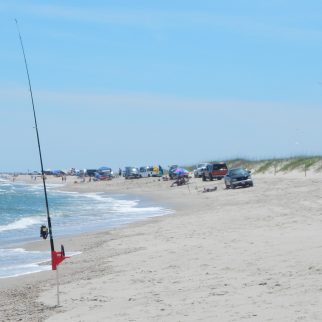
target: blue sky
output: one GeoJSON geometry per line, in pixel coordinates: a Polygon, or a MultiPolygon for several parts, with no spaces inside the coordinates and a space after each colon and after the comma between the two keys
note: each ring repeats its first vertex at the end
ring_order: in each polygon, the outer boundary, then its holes
{"type": "Polygon", "coordinates": [[[45,168],[89,168],[106,165],[116,168],[130,165],[161,164],[165,167],[171,163],[190,164],[207,160],[218,160],[237,157],[258,158],[291,156],[299,154],[321,154],[322,118],[322,2],[318,1],[215,1],[93,1],[3,1],[0,5],[0,123],[1,150],[0,171],[40,169],[26,74],[14,19],[18,19],[27,57],[37,113],[45,168]]]}

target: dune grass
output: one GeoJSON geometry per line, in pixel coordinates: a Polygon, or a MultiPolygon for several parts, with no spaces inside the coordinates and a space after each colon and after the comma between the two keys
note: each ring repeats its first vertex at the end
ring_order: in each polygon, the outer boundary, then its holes
{"type": "Polygon", "coordinates": [[[266,173],[264,172],[272,171],[277,172],[280,167],[283,160],[279,159],[272,159],[270,160],[265,160],[261,162],[259,167],[256,169],[256,173],[266,173]]]}
{"type": "Polygon", "coordinates": [[[279,171],[284,172],[286,172],[298,169],[308,170],[314,165],[318,162],[321,161],[321,157],[299,157],[297,158],[293,158],[285,162],[282,166],[279,171]]]}
{"type": "MultiPolygon", "coordinates": [[[[297,157],[267,159],[257,160],[252,160],[241,158],[230,159],[225,161],[228,167],[228,168],[241,167],[251,170],[255,173],[278,172],[288,172],[296,170],[305,171],[314,168],[314,170],[318,172],[322,171],[322,156],[295,156],[297,157]]],[[[191,166],[188,166],[187,169],[191,170],[195,167],[191,166]]],[[[219,161],[209,161],[209,163],[216,163],[219,161]]]]}

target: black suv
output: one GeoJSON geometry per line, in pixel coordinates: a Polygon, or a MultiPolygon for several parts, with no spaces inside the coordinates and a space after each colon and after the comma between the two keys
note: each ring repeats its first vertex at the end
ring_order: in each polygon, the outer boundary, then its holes
{"type": "Polygon", "coordinates": [[[234,189],[235,188],[239,186],[241,187],[245,187],[250,186],[248,187],[253,187],[253,181],[251,176],[251,172],[243,168],[233,168],[229,170],[224,179],[225,179],[225,184],[227,189],[230,188],[234,189]]]}
{"type": "Polygon", "coordinates": [[[227,174],[228,170],[226,163],[220,162],[222,163],[212,163],[207,165],[205,170],[204,170],[202,178],[203,178],[203,181],[206,181],[208,179],[212,181],[214,179],[220,180],[227,174]]]}
{"type": "Polygon", "coordinates": [[[123,173],[123,175],[125,178],[126,179],[140,178],[140,173],[138,168],[134,167],[126,167],[123,173]]]}

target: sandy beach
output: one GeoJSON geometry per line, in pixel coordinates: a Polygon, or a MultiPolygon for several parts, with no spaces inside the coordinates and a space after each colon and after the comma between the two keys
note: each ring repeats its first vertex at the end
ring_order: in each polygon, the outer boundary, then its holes
{"type": "MultiPolygon", "coordinates": [[[[192,179],[190,186],[170,187],[171,182],[150,178],[135,180],[116,179],[112,181],[77,183],[70,177],[62,190],[85,192],[117,192],[140,195],[174,210],[173,214],[142,221],[113,230],[68,237],[56,241],[56,249],[62,242],[67,251],[79,251],[83,253],[67,260],[59,267],[61,307],[56,307],[56,272],[49,271],[1,280],[0,293],[1,304],[0,321],[192,321],[322,321],[322,216],[322,178],[320,174],[295,172],[287,175],[253,175],[255,187],[242,189],[226,190],[222,181],[204,182],[200,179],[192,179]],[[202,193],[205,187],[211,188],[217,186],[217,191],[202,193]]],[[[28,249],[49,249],[49,241],[40,241],[24,246],[28,249]]],[[[61,179],[49,179],[49,182],[61,183],[61,179]]],[[[29,177],[19,177],[18,180],[29,181],[29,177]]]]}

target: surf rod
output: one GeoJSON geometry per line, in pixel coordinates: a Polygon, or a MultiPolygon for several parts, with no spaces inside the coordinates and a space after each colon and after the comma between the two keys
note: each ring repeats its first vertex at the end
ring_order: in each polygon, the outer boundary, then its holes
{"type": "Polygon", "coordinates": [[[17,19],[15,19],[15,21],[19,37],[25,65],[29,86],[29,89],[31,100],[35,127],[38,145],[39,156],[40,160],[41,170],[45,199],[47,214],[48,227],[48,231],[50,239],[51,252],[54,252],[54,244],[52,232],[52,228],[50,215],[49,208],[47,193],[43,163],[41,150],[39,134],[38,130],[37,121],[34,103],[33,95],[28,67],[25,52],[21,35],[17,19]]]}

